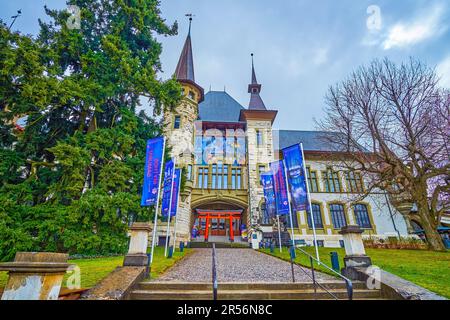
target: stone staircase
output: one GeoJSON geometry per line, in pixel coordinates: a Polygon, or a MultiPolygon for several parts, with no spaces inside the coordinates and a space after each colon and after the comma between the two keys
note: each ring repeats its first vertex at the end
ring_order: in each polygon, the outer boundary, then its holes
{"type": "MultiPolygon", "coordinates": [[[[308,300],[317,299],[322,300],[335,299],[321,288],[317,288],[317,293],[314,295],[314,287],[312,283],[219,283],[218,288],[218,300],[308,300]]],[[[140,282],[135,289],[130,293],[129,299],[136,300],[212,300],[212,284],[206,283],[156,282],[140,282]]],[[[353,299],[358,300],[366,300],[381,299],[381,294],[380,290],[370,290],[366,288],[365,283],[361,282],[353,282],[354,290],[353,299]]],[[[320,282],[325,287],[336,296],[340,299],[347,300],[347,293],[345,283],[337,281],[320,282]]]]}
{"type": "MultiPolygon", "coordinates": [[[[249,248],[249,244],[248,243],[236,242],[233,243],[229,242],[214,242],[217,249],[218,248],[241,248],[241,249],[245,248],[249,248]]],[[[212,248],[213,242],[190,242],[189,246],[187,247],[192,248],[212,248]]]]}

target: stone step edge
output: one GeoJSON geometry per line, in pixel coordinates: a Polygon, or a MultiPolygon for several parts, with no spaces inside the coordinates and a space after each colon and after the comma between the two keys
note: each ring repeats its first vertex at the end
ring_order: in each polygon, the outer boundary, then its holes
{"type": "MultiPolygon", "coordinates": [[[[285,294],[297,293],[314,294],[314,289],[305,289],[303,290],[238,290],[240,291],[232,290],[218,290],[218,294],[234,294],[238,295],[243,294],[243,295],[252,294],[264,294],[268,293],[285,294]]],[[[212,295],[211,290],[133,290],[132,293],[135,294],[180,294],[178,295],[186,294],[212,295]]],[[[353,291],[354,295],[364,293],[376,293],[378,294],[382,291],[378,290],[364,289],[358,289],[353,291]]],[[[332,293],[340,294],[341,293],[347,293],[347,290],[337,289],[332,290],[328,290],[332,293]]],[[[322,290],[317,290],[318,294],[326,293],[326,291],[322,290]]]]}
{"type": "MultiPolygon", "coordinates": [[[[293,282],[285,283],[281,282],[259,283],[251,283],[229,282],[222,282],[218,284],[218,289],[223,288],[226,290],[253,289],[265,287],[269,290],[279,290],[287,287],[292,288],[312,287],[315,285],[311,282],[299,282],[291,283],[293,282]]],[[[181,288],[190,287],[194,290],[205,289],[212,289],[212,284],[203,282],[150,282],[143,282],[139,283],[139,288],[146,288],[150,289],[154,287],[158,289],[165,286],[169,289],[180,287],[181,288]]],[[[318,283],[327,288],[333,289],[346,288],[345,282],[329,281],[322,281],[318,283]]],[[[353,282],[353,286],[354,290],[359,289],[366,289],[365,282],[353,282]]],[[[319,284],[317,288],[320,288],[319,284]]]]}

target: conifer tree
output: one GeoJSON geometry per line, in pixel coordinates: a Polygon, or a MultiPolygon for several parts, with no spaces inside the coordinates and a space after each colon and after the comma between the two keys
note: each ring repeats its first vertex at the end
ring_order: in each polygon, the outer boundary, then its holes
{"type": "Polygon", "coordinates": [[[143,112],[136,114],[141,100],[146,99],[153,108],[154,115],[160,115],[164,108],[173,107],[180,99],[180,86],[175,80],[162,81],[159,77],[161,46],[155,35],[170,36],[177,33],[177,24],[169,25],[162,19],[158,0],[71,0],[67,4],[79,6],[81,13],[81,29],[72,29],[67,23],[70,14],[65,10],[59,11],[46,8],[46,12],[53,20],[49,23],[40,22],[40,33],[36,38],[10,32],[3,24],[0,28],[0,260],[10,260],[18,250],[55,251],[73,254],[100,254],[121,253],[126,250],[126,232],[130,221],[151,219],[149,210],[140,208],[140,201],[146,140],[161,134],[159,123],[143,112]],[[17,127],[15,119],[27,116],[26,127],[17,127]]]}

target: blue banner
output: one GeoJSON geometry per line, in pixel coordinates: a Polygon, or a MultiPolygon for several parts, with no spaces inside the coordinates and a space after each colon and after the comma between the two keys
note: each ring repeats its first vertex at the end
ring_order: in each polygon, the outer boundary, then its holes
{"type": "Polygon", "coordinates": [[[270,163],[270,168],[273,176],[274,184],[274,189],[276,201],[276,207],[277,215],[289,215],[289,202],[286,182],[283,162],[282,160],[270,163]]]}
{"type": "Polygon", "coordinates": [[[146,152],[146,157],[144,173],[144,179],[142,195],[141,200],[141,206],[152,206],[156,204],[157,199],[158,195],[162,162],[163,155],[164,149],[164,137],[152,139],[147,141],[146,152]]]}
{"type": "Polygon", "coordinates": [[[174,179],[173,184],[172,201],[171,208],[171,217],[176,216],[177,212],[178,200],[179,196],[179,192],[180,182],[182,171],[181,169],[175,169],[174,179]]]}
{"type": "Polygon", "coordinates": [[[294,207],[296,211],[306,211],[308,207],[308,203],[306,181],[304,167],[304,162],[299,144],[286,148],[282,150],[287,173],[289,187],[291,195],[292,202],[294,207]]]}
{"type": "Polygon", "coordinates": [[[174,164],[173,160],[171,160],[166,163],[164,173],[163,195],[162,196],[162,216],[167,217],[169,214],[169,209],[171,202],[171,198],[173,183],[174,169],[174,164]]]}
{"type": "Polygon", "coordinates": [[[263,217],[263,221],[269,222],[276,214],[276,202],[274,189],[273,176],[271,173],[265,173],[261,175],[261,181],[263,188],[266,208],[265,215],[265,217],[263,217]]]}

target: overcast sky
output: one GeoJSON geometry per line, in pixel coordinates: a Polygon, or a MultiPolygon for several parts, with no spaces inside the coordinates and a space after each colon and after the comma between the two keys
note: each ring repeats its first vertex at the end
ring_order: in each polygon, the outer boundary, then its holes
{"type": "MultiPolygon", "coordinates": [[[[166,79],[173,73],[187,33],[188,23],[185,13],[195,13],[192,29],[192,35],[196,80],[206,90],[225,90],[244,106],[248,106],[249,96],[247,86],[250,80],[251,64],[250,54],[254,52],[257,79],[263,85],[261,95],[268,108],[280,110],[274,127],[284,129],[310,130],[315,128],[313,118],[323,118],[324,96],[328,87],[344,79],[351,71],[375,58],[388,57],[396,62],[406,61],[411,56],[418,58],[437,69],[442,78],[441,84],[450,89],[450,2],[445,0],[338,0],[187,0],[163,0],[161,7],[163,16],[168,22],[179,21],[179,36],[160,39],[165,49],[161,58],[164,72],[161,76],[166,79]]],[[[65,8],[65,0],[0,0],[0,17],[7,23],[18,8],[24,12],[12,28],[27,33],[37,34],[38,29],[37,18],[45,18],[43,4],[53,8],[65,8]]]]}

